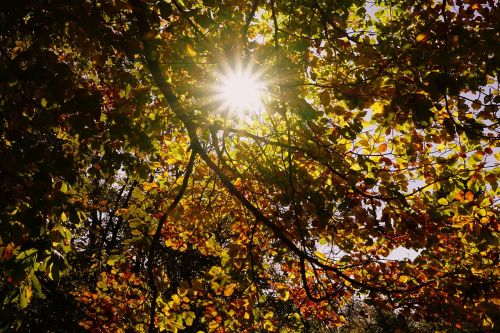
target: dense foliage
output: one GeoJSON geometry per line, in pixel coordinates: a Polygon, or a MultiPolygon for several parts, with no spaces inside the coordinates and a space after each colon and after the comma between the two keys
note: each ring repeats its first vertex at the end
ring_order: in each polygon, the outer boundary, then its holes
{"type": "Polygon", "coordinates": [[[1,2],[0,16],[0,330],[26,332],[265,332],[329,332],[352,325],[352,296],[379,312],[440,328],[490,330],[500,327],[498,163],[499,159],[499,6],[495,0],[391,1],[331,0],[21,0],[1,2]],[[237,66],[252,67],[265,83],[262,112],[239,114],[221,106],[212,91],[224,72],[237,66]],[[415,250],[415,259],[395,254],[403,248],[415,250]]]}

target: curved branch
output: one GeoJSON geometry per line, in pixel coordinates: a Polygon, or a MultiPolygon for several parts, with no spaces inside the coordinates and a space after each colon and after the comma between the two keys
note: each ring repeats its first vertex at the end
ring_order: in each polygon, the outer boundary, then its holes
{"type": "Polygon", "coordinates": [[[157,226],[153,237],[148,255],[148,276],[150,287],[152,290],[152,296],[150,312],[149,333],[154,333],[155,326],[154,321],[156,310],[156,300],[158,296],[158,289],[154,280],[154,260],[156,249],[161,237],[161,231],[167,218],[180,202],[187,188],[190,176],[193,170],[196,156],[196,151],[193,150],[191,154],[181,187],[178,193],[174,199],[160,219],[157,226]]]}
{"type": "Polygon", "coordinates": [[[391,293],[403,293],[418,289],[435,281],[433,280],[421,285],[406,289],[390,289],[374,286],[357,280],[343,273],[342,269],[324,263],[319,259],[300,249],[286,234],[280,227],[263,214],[261,210],[251,203],[237,188],[223,171],[209,156],[202,146],[199,138],[196,132],[197,127],[189,116],[185,109],[181,105],[172,88],[163,75],[157,57],[157,53],[151,40],[146,38],[147,33],[150,29],[142,6],[139,0],[130,0],[134,6],[134,13],[139,24],[139,28],[144,46],[144,55],[154,81],[174,113],[177,117],[185,126],[189,136],[193,153],[197,153],[211,170],[215,173],[226,189],[248,210],[255,216],[256,220],[262,223],[273,232],[276,237],[291,251],[301,260],[305,260],[326,271],[332,272],[340,278],[361,289],[388,294],[391,293]]]}

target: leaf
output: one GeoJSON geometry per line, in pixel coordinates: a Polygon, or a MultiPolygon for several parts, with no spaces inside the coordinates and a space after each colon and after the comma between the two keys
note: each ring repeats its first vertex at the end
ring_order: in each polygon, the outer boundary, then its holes
{"type": "Polygon", "coordinates": [[[20,302],[19,304],[21,308],[25,308],[27,307],[29,303],[31,298],[32,292],[31,288],[27,286],[21,288],[20,297],[20,302]]]}
{"type": "Polygon", "coordinates": [[[280,294],[281,298],[285,301],[289,299],[290,297],[290,292],[288,290],[284,289],[282,290],[281,290],[280,294]]]}
{"type": "Polygon", "coordinates": [[[180,287],[179,287],[177,292],[179,296],[181,296],[182,297],[187,295],[189,291],[188,286],[182,286],[180,287]]]}
{"type": "Polygon", "coordinates": [[[445,198],[441,198],[438,200],[438,204],[442,205],[445,206],[443,205],[448,205],[449,203],[447,199],[445,198]]]}
{"type": "Polygon", "coordinates": [[[493,321],[492,320],[492,319],[487,316],[486,315],[484,320],[483,318],[483,326],[488,327],[493,327],[494,325],[493,321]]]}
{"type": "Polygon", "coordinates": [[[330,100],[331,100],[329,92],[325,90],[323,90],[319,95],[321,103],[325,107],[330,105],[330,100]]]}
{"type": "Polygon", "coordinates": [[[143,182],[143,187],[144,191],[151,191],[153,189],[158,188],[158,184],[157,183],[153,183],[145,182],[144,184],[143,182]]]}
{"type": "Polygon", "coordinates": [[[415,39],[417,43],[423,43],[427,42],[429,38],[429,34],[427,33],[421,33],[417,35],[415,39]]]}
{"type": "Polygon", "coordinates": [[[476,99],[476,100],[473,101],[471,105],[472,109],[477,110],[481,108],[481,103],[480,101],[476,99]]]}
{"type": "Polygon", "coordinates": [[[42,294],[42,288],[40,283],[38,279],[35,274],[32,274],[30,277],[32,285],[39,294],[42,294]]]}
{"type": "MultiPolygon", "coordinates": [[[[16,259],[20,260],[28,258],[37,254],[38,250],[36,249],[29,249],[20,253],[16,256],[16,259]]],[[[6,248],[6,250],[11,252],[12,243],[9,243],[6,248]]]]}
{"type": "Polygon", "coordinates": [[[411,281],[411,277],[402,275],[402,276],[399,277],[398,281],[402,283],[407,283],[410,279],[411,281]]]}
{"type": "Polygon", "coordinates": [[[181,161],[184,159],[185,155],[185,151],[183,147],[179,144],[175,144],[170,146],[170,151],[172,158],[174,162],[181,161]]]}
{"type": "Polygon", "coordinates": [[[379,153],[382,153],[386,151],[388,146],[386,143],[383,143],[379,145],[378,150],[379,153]]]}
{"type": "MultiPolygon", "coordinates": [[[[387,324],[426,329],[481,327],[486,316],[492,317],[497,300],[499,226],[498,217],[498,103],[497,11],[493,1],[432,2],[292,1],[181,1],[115,1],[72,1],[70,6],[51,6],[51,2],[35,1],[25,9],[14,2],[2,15],[1,71],[0,172],[0,256],[2,263],[2,328],[55,327],[65,321],[79,324],[88,331],[124,332],[153,330],[167,332],[194,331],[352,331],[387,331],[387,324]],[[221,104],[219,87],[228,69],[261,87],[257,110],[230,110],[221,104]],[[403,249],[415,249],[416,258],[391,257],[403,249]],[[47,286],[46,300],[30,304],[32,290],[38,298],[47,286]],[[319,302],[309,296],[328,297],[319,302]]],[[[250,89],[230,93],[237,99],[255,96],[250,89]]]]}
{"type": "Polygon", "coordinates": [[[118,209],[115,213],[115,215],[119,216],[126,215],[129,213],[129,210],[125,208],[122,208],[118,209]]]}
{"type": "Polygon", "coordinates": [[[63,193],[64,193],[68,192],[69,188],[67,184],[67,183],[61,181],[57,183],[58,185],[56,186],[60,188],[58,189],[63,193]]]}
{"type": "Polygon", "coordinates": [[[194,57],[198,54],[197,53],[194,48],[194,45],[191,43],[186,43],[186,52],[190,57],[194,57]]]}
{"type": "Polygon", "coordinates": [[[106,262],[108,266],[114,266],[114,264],[122,259],[122,256],[118,255],[112,255],[110,256],[109,256],[106,262]]]}
{"type": "Polygon", "coordinates": [[[192,325],[195,318],[196,318],[196,314],[195,313],[191,311],[186,311],[188,312],[183,312],[182,316],[185,322],[186,326],[190,326],[192,325]]]}
{"type": "Polygon", "coordinates": [[[230,284],[225,287],[224,292],[223,291],[224,296],[228,297],[232,295],[234,292],[235,286],[234,284],[230,284]]]}
{"type": "Polygon", "coordinates": [[[378,102],[375,103],[371,105],[371,110],[372,110],[374,114],[383,114],[384,110],[384,105],[382,103],[378,102]]]}
{"type": "Polygon", "coordinates": [[[303,119],[307,121],[310,121],[316,118],[317,114],[317,112],[310,104],[305,101],[303,101],[301,100],[299,104],[300,110],[300,114],[303,119]]]}

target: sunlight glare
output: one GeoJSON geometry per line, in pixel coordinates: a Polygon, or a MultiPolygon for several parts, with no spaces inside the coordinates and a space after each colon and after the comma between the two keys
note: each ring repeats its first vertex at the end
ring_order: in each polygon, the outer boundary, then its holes
{"type": "Polygon", "coordinates": [[[236,69],[231,69],[222,75],[218,86],[216,89],[217,93],[215,98],[221,103],[221,108],[229,110],[232,113],[258,113],[262,107],[262,93],[264,88],[264,84],[260,79],[260,75],[253,71],[251,67],[243,68],[241,66],[236,69]]]}

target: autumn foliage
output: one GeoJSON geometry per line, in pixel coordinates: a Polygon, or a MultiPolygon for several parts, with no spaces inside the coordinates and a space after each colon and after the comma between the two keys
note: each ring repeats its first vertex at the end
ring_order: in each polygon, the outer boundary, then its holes
{"type": "Polygon", "coordinates": [[[353,326],[353,304],[444,330],[476,329],[488,332],[500,328],[499,212],[499,38],[500,8],[495,0],[392,1],[264,0],[27,0],[1,2],[0,16],[0,330],[12,332],[339,332],[353,326]],[[264,84],[260,112],[237,112],[221,105],[213,93],[224,72],[238,66],[255,70],[264,84]],[[404,249],[414,256],[401,256],[404,249]]]}

